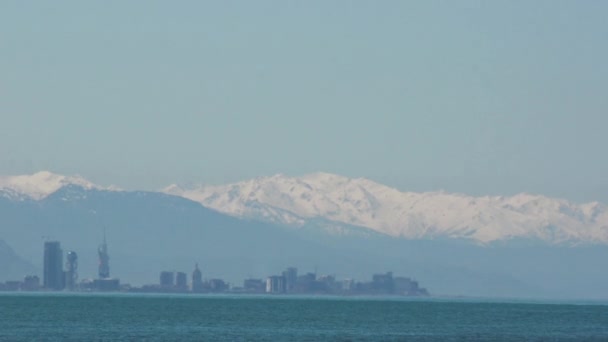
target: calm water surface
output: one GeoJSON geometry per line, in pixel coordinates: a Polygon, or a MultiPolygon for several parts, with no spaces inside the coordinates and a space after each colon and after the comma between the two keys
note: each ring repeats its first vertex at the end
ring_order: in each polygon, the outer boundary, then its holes
{"type": "Polygon", "coordinates": [[[330,340],[346,341],[437,340],[443,341],[498,340],[589,340],[608,341],[608,305],[528,303],[503,303],[491,302],[377,299],[196,296],[92,295],[67,295],[38,294],[34,295],[0,295],[0,341],[223,341],[275,340],[288,341],[307,341],[330,340]]]}

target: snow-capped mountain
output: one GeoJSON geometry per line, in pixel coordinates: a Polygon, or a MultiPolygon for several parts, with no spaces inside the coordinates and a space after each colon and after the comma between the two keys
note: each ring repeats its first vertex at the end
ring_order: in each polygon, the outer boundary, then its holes
{"type": "MultiPolygon", "coordinates": [[[[327,173],[316,173],[298,177],[290,177],[283,175],[264,177],[227,185],[182,187],[174,185],[165,188],[162,192],[196,201],[207,207],[232,216],[290,225],[295,227],[314,226],[334,235],[355,234],[359,235],[380,234],[411,239],[444,238],[464,238],[483,243],[520,238],[540,240],[556,244],[599,243],[608,244],[608,207],[598,202],[580,204],[539,195],[523,194],[508,197],[498,196],[475,197],[441,192],[429,192],[425,193],[403,192],[363,178],[352,179],[327,173]]],[[[0,195],[13,201],[40,200],[67,186],[75,186],[90,190],[120,190],[115,187],[101,187],[79,176],[66,176],[44,171],[30,175],[12,176],[0,176],[0,195]]]]}
{"type": "Polygon", "coordinates": [[[46,171],[42,171],[29,175],[7,176],[0,176],[0,196],[6,197],[15,200],[24,200],[29,199],[38,200],[42,199],[63,187],[69,185],[74,185],[79,186],[85,189],[112,190],[119,190],[115,187],[101,187],[79,176],[67,176],[56,174],[46,171]]]}
{"type": "Polygon", "coordinates": [[[481,243],[518,238],[535,239],[557,244],[564,243],[608,243],[608,211],[606,206],[597,202],[577,204],[564,200],[522,193],[511,197],[495,196],[478,197],[440,192],[417,193],[400,191],[363,178],[352,179],[327,173],[317,173],[298,177],[289,177],[282,175],[258,178],[229,185],[182,187],[173,184],[162,191],[199,202],[205,206],[233,216],[251,218],[300,226],[312,219],[322,218],[337,223],[368,228],[380,233],[402,238],[467,238],[481,243]]]}

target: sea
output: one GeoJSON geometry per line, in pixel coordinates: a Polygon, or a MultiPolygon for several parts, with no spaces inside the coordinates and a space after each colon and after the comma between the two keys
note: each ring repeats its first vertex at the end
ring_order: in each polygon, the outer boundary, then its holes
{"type": "Polygon", "coordinates": [[[390,297],[303,297],[224,295],[83,294],[45,293],[25,294],[0,294],[0,341],[563,341],[608,341],[608,302],[572,302],[443,298],[414,299],[390,297]]]}

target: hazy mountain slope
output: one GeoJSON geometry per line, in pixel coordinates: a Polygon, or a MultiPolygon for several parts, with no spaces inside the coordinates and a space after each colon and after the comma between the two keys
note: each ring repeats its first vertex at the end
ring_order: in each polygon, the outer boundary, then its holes
{"type": "MultiPolygon", "coordinates": [[[[206,271],[219,276],[244,276],[253,272],[253,268],[268,268],[274,272],[275,258],[283,268],[284,261],[279,258],[286,250],[290,250],[290,256],[296,259],[301,256],[331,257],[332,251],[301,240],[282,229],[267,224],[243,221],[206,209],[199,204],[182,198],[158,193],[138,192],[115,192],[88,190],[75,186],[67,186],[39,201],[15,203],[0,202],[0,224],[3,236],[28,259],[34,261],[42,260],[43,239],[47,237],[61,241],[64,251],[73,250],[80,256],[80,277],[95,276],[97,261],[96,249],[102,238],[102,229],[106,226],[111,259],[111,273],[135,282],[156,282],[159,272],[164,269],[189,271],[198,260],[206,271]]],[[[309,264],[321,261],[316,259],[309,264]]]]}
{"type": "Polygon", "coordinates": [[[318,173],[299,177],[289,177],[282,175],[259,178],[233,184],[216,186],[198,186],[187,188],[174,185],[167,187],[164,192],[195,200],[210,208],[232,215],[300,226],[312,218],[320,218],[344,224],[370,228],[379,233],[412,239],[445,237],[454,238],[467,238],[484,243],[499,240],[518,238],[536,239],[552,243],[608,243],[608,209],[605,205],[595,202],[578,205],[565,200],[550,198],[538,195],[522,194],[510,197],[478,197],[440,192],[422,193],[402,192],[366,179],[353,179],[325,173],[318,173]]]}
{"type": "Polygon", "coordinates": [[[9,280],[23,280],[24,276],[38,273],[39,269],[19,256],[17,254],[4,240],[0,239],[0,283],[9,280]]]}

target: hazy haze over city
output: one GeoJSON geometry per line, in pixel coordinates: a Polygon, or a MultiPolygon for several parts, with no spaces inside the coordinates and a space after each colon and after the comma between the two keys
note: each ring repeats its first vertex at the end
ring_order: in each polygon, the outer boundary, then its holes
{"type": "Polygon", "coordinates": [[[521,192],[538,193],[577,201],[608,200],[608,159],[604,158],[608,78],[608,26],[605,22],[608,3],[596,1],[457,1],[398,1],[364,2],[343,1],[167,2],[159,1],[49,2],[3,1],[0,6],[0,174],[9,175],[48,170],[63,174],[79,174],[96,183],[131,189],[159,189],[169,184],[193,182],[219,184],[279,173],[296,176],[318,171],[367,178],[407,191],[443,190],[478,195],[509,195],[521,192]]]}

